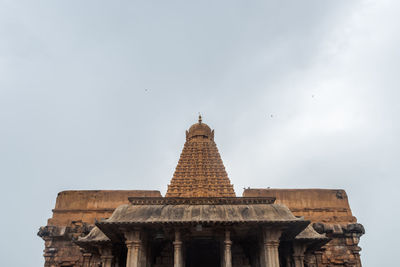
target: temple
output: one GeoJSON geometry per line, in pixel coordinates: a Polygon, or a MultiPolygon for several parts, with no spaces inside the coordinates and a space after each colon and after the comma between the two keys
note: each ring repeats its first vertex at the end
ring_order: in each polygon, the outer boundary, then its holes
{"type": "Polygon", "coordinates": [[[129,190],[123,191],[65,191],[58,194],[55,208],[47,226],[41,227],[38,234],[45,242],[45,267],[225,267],[296,267],[361,266],[359,240],[365,230],[352,214],[345,191],[338,189],[245,189],[241,197],[237,197],[226,171],[214,140],[214,132],[200,117],[198,123],[194,124],[186,133],[186,141],[165,197],[158,191],[129,190]]]}

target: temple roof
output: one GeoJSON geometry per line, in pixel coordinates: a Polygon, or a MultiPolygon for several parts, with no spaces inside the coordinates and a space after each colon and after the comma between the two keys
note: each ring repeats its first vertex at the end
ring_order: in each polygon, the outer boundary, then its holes
{"type": "Polygon", "coordinates": [[[235,197],[235,193],[232,185],[229,179],[224,166],[216,145],[214,141],[214,131],[206,124],[202,122],[201,116],[199,116],[199,122],[193,125],[186,132],[186,141],[179,160],[174,174],[167,191],[166,197],[235,197]]]}
{"type": "Polygon", "coordinates": [[[308,222],[302,218],[298,218],[294,216],[286,206],[275,204],[247,204],[236,203],[232,204],[180,204],[174,205],[166,204],[122,205],[117,208],[109,219],[100,222],[95,225],[114,224],[162,224],[166,223],[170,224],[179,223],[177,224],[188,223],[245,223],[252,222],[275,223],[308,222]]]}
{"type": "Polygon", "coordinates": [[[299,234],[296,237],[297,240],[329,240],[329,238],[327,238],[325,234],[320,234],[314,230],[313,226],[310,224],[299,234]]]}
{"type": "Polygon", "coordinates": [[[77,244],[90,243],[96,243],[109,242],[110,240],[98,227],[94,227],[89,233],[89,234],[83,237],[79,237],[77,241],[76,242],[77,244]]]}
{"type": "Polygon", "coordinates": [[[110,218],[95,223],[106,236],[115,241],[123,239],[123,233],[121,229],[127,229],[144,226],[149,227],[159,227],[163,225],[177,226],[202,224],[200,225],[246,225],[249,227],[253,227],[257,225],[267,225],[280,227],[284,227],[285,231],[283,235],[285,239],[292,239],[302,231],[310,222],[301,218],[294,216],[286,206],[277,204],[268,204],[272,199],[255,199],[251,205],[251,199],[235,200],[234,198],[227,200],[230,204],[216,201],[205,205],[206,198],[193,201],[187,199],[182,202],[182,198],[176,198],[174,203],[170,203],[168,199],[174,200],[174,198],[166,198],[165,203],[161,204],[153,201],[148,201],[141,203],[137,201],[133,201],[133,203],[119,206],[110,218]]]}
{"type": "Polygon", "coordinates": [[[295,237],[295,241],[298,242],[305,244],[309,244],[307,246],[309,251],[312,251],[320,248],[331,240],[330,238],[326,237],[326,235],[324,234],[320,234],[314,230],[313,226],[310,224],[302,231],[295,237]]]}

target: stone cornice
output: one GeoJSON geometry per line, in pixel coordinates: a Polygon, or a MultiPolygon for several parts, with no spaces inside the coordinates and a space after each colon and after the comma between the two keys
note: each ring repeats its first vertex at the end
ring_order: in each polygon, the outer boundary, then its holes
{"type": "Polygon", "coordinates": [[[114,208],[91,208],[87,209],[53,209],[52,212],[55,213],[62,213],[79,212],[102,212],[107,213],[111,212],[111,213],[116,209],[114,208]]]}
{"type": "Polygon", "coordinates": [[[276,201],[274,197],[216,197],[194,198],[193,197],[187,198],[175,198],[169,197],[165,198],[155,197],[130,197],[129,200],[133,205],[228,205],[251,204],[272,204],[276,201]]]}

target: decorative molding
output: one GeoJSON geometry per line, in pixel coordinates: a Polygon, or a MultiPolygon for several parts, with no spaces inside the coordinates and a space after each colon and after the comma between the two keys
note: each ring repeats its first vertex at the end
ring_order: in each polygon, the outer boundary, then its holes
{"type": "Polygon", "coordinates": [[[129,200],[133,205],[225,205],[254,204],[272,204],[276,201],[274,197],[215,197],[195,198],[191,197],[187,198],[174,198],[170,197],[166,198],[154,197],[130,197],[129,200]]]}
{"type": "Polygon", "coordinates": [[[293,212],[306,212],[310,211],[315,212],[347,212],[348,210],[347,208],[331,207],[327,207],[313,208],[309,208],[306,207],[302,208],[291,208],[289,209],[293,212]]]}
{"type": "Polygon", "coordinates": [[[114,208],[103,208],[99,209],[53,209],[52,212],[55,213],[63,213],[80,212],[111,212],[111,213],[116,209],[114,208]]]}

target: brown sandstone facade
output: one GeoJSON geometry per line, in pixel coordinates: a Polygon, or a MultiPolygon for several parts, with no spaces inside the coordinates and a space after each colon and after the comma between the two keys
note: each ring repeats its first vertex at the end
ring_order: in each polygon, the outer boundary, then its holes
{"type": "MultiPolygon", "coordinates": [[[[364,234],[364,229],[362,225],[357,223],[357,219],[353,215],[350,208],[347,195],[345,191],[340,189],[336,190],[328,189],[245,189],[242,195],[246,197],[275,197],[277,202],[286,206],[297,216],[302,216],[306,219],[311,221],[315,230],[320,233],[324,233],[332,240],[315,253],[321,258],[321,262],[326,266],[361,266],[360,255],[361,248],[358,245],[360,237],[364,234]]],[[[313,262],[314,260],[312,256],[308,255],[306,261],[313,262]]]]}
{"type": "MultiPolygon", "coordinates": [[[[45,242],[44,256],[45,258],[45,266],[83,266],[85,252],[72,241],[80,237],[86,235],[93,229],[95,221],[110,217],[115,209],[121,205],[129,203],[128,198],[133,196],[142,197],[161,197],[160,191],[122,190],[94,190],[92,191],[64,191],[59,193],[56,200],[56,204],[53,210],[53,216],[48,221],[47,226],[41,227],[38,234],[45,242]]],[[[100,263],[100,258],[96,261],[100,263]]]]}
{"type": "Polygon", "coordinates": [[[221,158],[214,140],[214,131],[207,125],[201,122],[201,116],[198,123],[193,125],[186,133],[186,141],[175,171],[167,192],[165,197],[235,197],[235,193],[227,174],[221,158]]]}
{"type": "Polygon", "coordinates": [[[185,145],[165,198],[157,191],[65,191],[58,194],[55,208],[47,226],[41,227],[38,234],[45,242],[44,254],[46,267],[100,267],[191,267],[204,266],[281,267],[361,266],[358,243],[364,229],[353,216],[344,190],[308,189],[246,189],[243,193],[243,197],[236,197],[214,141],[214,132],[200,120],[187,131],[185,145]]]}

